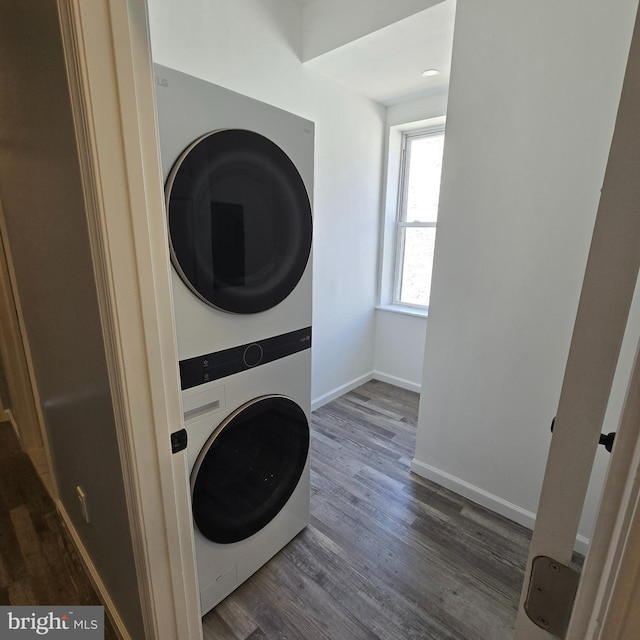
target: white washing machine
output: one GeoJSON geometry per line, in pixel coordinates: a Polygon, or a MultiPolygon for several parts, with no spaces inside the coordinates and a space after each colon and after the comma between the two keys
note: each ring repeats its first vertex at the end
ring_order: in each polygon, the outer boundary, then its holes
{"type": "Polygon", "coordinates": [[[185,448],[190,472],[196,559],[203,615],[264,564],[308,524],[309,516],[309,433],[311,370],[311,261],[313,162],[313,123],[286,112],[165,67],[155,65],[161,155],[165,179],[174,304],[185,426],[184,432],[174,434],[175,453],[185,448]]]}
{"type": "Polygon", "coordinates": [[[270,337],[286,334],[311,326],[311,257],[314,124],[298,116],[177,71],[156,64],[156,93],[161,155],[166,188],[178,350],[180,361],[270,337]]]}
{"type": "Polygon", "coordinates": [[[309,518],[309,423],[310,416],[309,378],[298,373],[310,370],[311,351],[307,349],[279,359],[188,390],[184,392],[185,426],[187,433],[187,458],[190,470],[196,558],[202,615],[210,610],[263,565],[307,525],[309,518]]]}

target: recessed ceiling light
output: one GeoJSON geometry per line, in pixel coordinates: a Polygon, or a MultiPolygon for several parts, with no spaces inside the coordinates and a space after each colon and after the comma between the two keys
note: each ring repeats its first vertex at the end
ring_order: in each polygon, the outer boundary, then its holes
{"type": "Polygon", "coordinates": [[[427,77],[432,77],[440,74],[440,71],[437,69],[428,69],[424,71],[423,71],[421,75],[426,78],[427,77]]]}

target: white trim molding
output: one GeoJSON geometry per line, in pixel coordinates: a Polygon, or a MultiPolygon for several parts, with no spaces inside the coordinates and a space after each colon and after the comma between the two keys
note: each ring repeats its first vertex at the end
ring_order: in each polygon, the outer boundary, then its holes
{"type": "MultiPolygon", "coordinates": [[[[171,455],[170,434],[183,426],[178,374],[163,193],[158,146],[146,0],[105,0],[101,2],[58,0],[93,258],[117,433],[146,639],[202,640],[202,631],[194,557],[188,476],[184,453],[171,455]]],[[[102,583],[96,582],[108,607],[110,601],[102,583]]],[[[85,557],[88,567],[93,573],[91,558],[85,557]]]]}
{"type": "Polygon", "coordinates": [[[415,392],[419,394],[421,391],[421,385],[406,379],[391,375],[378,371],[374,371],[372,374],[372,378],[401,388],[407,390],[415,392]]]}
{"type": "Polygon", "coordinates": [[[420,393],[420,385],[413,383],[410,381],[377,371],[371,371],[348,382],[340,386],[335,388],[312,401],[310,410],[314,411],[326,404],[371,380],[377,380],[411,391],[420,393]]]}
{"type": "Polygon", "coordinates": [[[324,405],[358,387],[374,378],[373,372],[369,372],[342,385],[332,390],[313,400],[311,404],[311,411],[315,411],[324,405]]]}
{"type": "Polygon", "coordinates": [[[96,590],[99,594],[105,608],[105,612],[121,640],[132,640],[130,635],[109,594],[108,591],[94,565],[88,552],[76,530],[62,502],[58,500],[56,504],[57,509],[65,525],[78,553],[91,582],[96,590]]]}

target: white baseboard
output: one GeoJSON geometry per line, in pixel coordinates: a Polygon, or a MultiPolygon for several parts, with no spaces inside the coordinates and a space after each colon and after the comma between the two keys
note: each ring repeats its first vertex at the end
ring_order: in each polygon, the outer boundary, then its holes
{"type": "Polygon", "coordinates": [[[316,399],[312,400],[311,406],[311,410],[314,411],[322,406],[348,392],[369,381],[374,379],[394,385],[401,388],[420,393],[421,386],[410,381],[397,377],[385,374],[378,371],[372,371],[351,381],[324,394],[316,399]]]}
{"type": "MultiPolygon", "coordinates": [[[[536,514],[520,507],[463,480],[416,459],[412,459],[411,468],[412,472],[472,501],[529,529],[533,530],[535,524],[536,514]]],[[[589,545],[589,539],[579,534],[576,539],[575,550],[585,556],[589,545]]]]}
{"type": "Polygon", "coordinates": [[[386,374],[379,371],[373,371],[372,378],[404,389],[418,393],[421,393],[421,385],[402,378],[386,374]]]}
{"type": "Polygon", "coordinates": [[[374,378],[373,372],[370,372],[332,390],[313,400],[311,404],[311,410],[314,411],[322,406],[346,393],[371,380],[374,378]]]}
{"type": "Polygon", "coordinates": [[[120,615],[94,565],[92,560],[75,528],[62,503],[58,500],[57,508],[69,532],[92,583],[105,607],[105,617],[108,616],[116,632],[121,640],[132,640],[120,615]]]}

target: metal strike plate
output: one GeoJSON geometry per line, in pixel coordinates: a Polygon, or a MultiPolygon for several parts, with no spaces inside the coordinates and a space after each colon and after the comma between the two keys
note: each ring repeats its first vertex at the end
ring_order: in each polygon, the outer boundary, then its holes
{"type": "Polygon", "coordinates": [[[572,611],[580,576],[579,572],[546,556],[539,556],[533,559],[530,584],[524,607],[529,618],[538,626],[561,640],[565,638],[572,611]]]}

